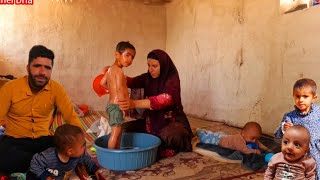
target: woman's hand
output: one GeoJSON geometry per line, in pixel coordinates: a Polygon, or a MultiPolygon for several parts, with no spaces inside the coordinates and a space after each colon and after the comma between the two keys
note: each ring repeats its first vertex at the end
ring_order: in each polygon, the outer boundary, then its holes
{"type": "Polygon", "coordinates": [[[124,111],[125,111],[129,109],[138,108],[149,109],[151,108],[150,104],[150,100],[148,99],[137,100],[127,99],[119,99],[118,102],[119,105],[121,110],[124,111]]]}
{"type": "Polygon", "coordinates": [[[132,102],[131,101],[133,100],[130,99],[119,99],[118,102],[119,106],[122,111],[124,111],[128,110],[132,108],[132,104],[131,106],[132,102]]]}

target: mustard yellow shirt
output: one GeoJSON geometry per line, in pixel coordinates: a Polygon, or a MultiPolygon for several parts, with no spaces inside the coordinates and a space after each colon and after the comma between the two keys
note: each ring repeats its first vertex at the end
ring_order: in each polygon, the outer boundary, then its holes
{"type": "Polygon", "coordinates": [[[42,136],[46,136],[51,135],[49,129],[55,105],[57,106],[63,117],[66,121],[66,123],[78,126],[82,128],[82,126],[77,114],[74,110],[72,103],[65,90],[60,84],[53,80],[49,80],[48,84],[43,89],[37,93],[33,95],[28,83],[28,76],[7,82],[0,90],[0,119],[6,118],[6,127],[5,134],[12,137],[19,138],[38,138],[42,136]]]}

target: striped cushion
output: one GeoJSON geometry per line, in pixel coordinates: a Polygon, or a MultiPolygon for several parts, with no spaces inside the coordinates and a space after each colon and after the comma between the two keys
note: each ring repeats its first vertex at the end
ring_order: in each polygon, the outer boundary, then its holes
{"type": "MultiPolygon", "coordinates": [[[[107,117],[104,111],[95,111],[89,110],[85,116],[80,118],[82,124],[85,130],[87,130],[94,121],[99,120],[100,120],[101,116],[107,118],[107,117]]],[[[65,122],[60,112],[58,112],[56,116],[53,119],[53,121],[51,126],[51,130],[53,133],[55,129],[59,126],[63,124],[65,124],[65,122]]],[[[91,133],[85,133],[85,137],[87,141],[88,142],[92,142],[96,139],[96,135],[91,133]]]]}

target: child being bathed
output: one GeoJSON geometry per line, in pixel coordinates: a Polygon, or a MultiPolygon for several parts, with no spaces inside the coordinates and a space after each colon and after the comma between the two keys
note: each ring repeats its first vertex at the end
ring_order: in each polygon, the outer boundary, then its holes
{"type": "Polygon", "coordinates": [[[122,125],[124,121],[125,112],[121,110],[118,104],[118,100],[129,99],[129,94],[127,84],[126,77],[123,72],[122,68],[130,66],[132,63],[136,53],[135,48],[132,44],[127,41],[121,41],[116,45],[115,59],[114,63],[108,70],[105,74],[100,83],[101,85],[109,90],[109,99],[108,104],[106,110],[109,120],[108,122],[111,127],[112,131],[110,137],[108,141],[108,149],[120,149],[121,140],[122,132],[122,125]]]}

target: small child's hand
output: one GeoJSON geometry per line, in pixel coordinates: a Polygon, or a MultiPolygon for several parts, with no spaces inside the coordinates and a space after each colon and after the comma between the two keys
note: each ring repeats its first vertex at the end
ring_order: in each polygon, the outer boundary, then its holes
{"type": "Polygon", "coordinates": [[[77,175],[80,179],[81,180],[86,180],[89,175],[87,171],[85,166],[81,164],[78,164],[75,169],[75,171],[77,175]]]}
{"type": "Polygon", "coordinates": [[[283,130],[284,132],[289,128],[293,126],[293,123],[289,121],[285,122],[285,124],[283,126],[283,130]]]}
{"type": "Polygon", "coordinates": [[[105,180],[105,179],[101,173],[99,172],[100,170],[100,169],[96,171],[95,174],[97,180],[105,180]]]}
{"type": "Polygon", "coordinates": [[[274,150],[273,149],[269,149],[269,148],[265,151],[269,153],[274,153],[274,150]]]}
{"type": "Polygon", "coordinates": [[[261,154],[261,151],[258,149],[256,149],[256,154],[261,154]]]}
{"type": "Polygon", "coordinates": [[[45,179],[48,180],[54,180],[56,179],[50,176],[49,176],[45,179]]]}

